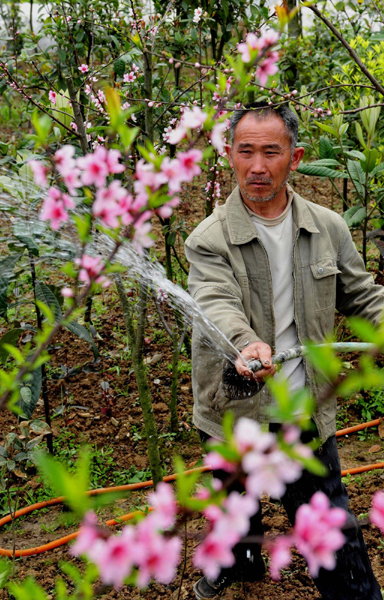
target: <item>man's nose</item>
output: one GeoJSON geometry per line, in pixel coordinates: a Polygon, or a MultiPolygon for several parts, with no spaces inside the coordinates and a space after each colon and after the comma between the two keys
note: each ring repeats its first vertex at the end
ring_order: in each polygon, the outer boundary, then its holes
{"type": "Polygon", "coordinates": [[[261,153],[255,153],[252,160],[251,169],[250,169],[252,174],[258,174],[265,173],[267,172],[267,168],[264,155],[261,153]]]}

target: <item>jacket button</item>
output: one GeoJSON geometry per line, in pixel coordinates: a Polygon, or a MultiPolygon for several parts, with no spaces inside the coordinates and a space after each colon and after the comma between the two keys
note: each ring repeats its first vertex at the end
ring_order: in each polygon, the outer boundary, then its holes
{"type": "Polygon", "coordinates": [[[323,274],[324,270],[322,267],[319,267],[317,270],[318,274],[323,274]]]}

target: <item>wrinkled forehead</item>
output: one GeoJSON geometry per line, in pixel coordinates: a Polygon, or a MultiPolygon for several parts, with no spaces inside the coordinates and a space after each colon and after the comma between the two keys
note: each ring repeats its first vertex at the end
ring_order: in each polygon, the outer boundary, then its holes
{"type": "Polygon", "coordinates": [[[237,147],[239,144],[252,143],[266,145],[273,145],[283,147],[289,146],[291,142],[290,135],[282,118],[280,116],[264,111],[256,110],[247,113],[240,119],[235,128],[233,142],[233,147],[237,147]]]}

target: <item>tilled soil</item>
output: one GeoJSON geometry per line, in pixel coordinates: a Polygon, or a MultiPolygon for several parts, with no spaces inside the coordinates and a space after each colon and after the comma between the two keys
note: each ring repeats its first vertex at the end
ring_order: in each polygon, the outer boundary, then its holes
{"type": "MultiPolygon", "coordinates": [[[[101,358],[95,363],[88,345],[67,332],[60,334],[51,353],[49,391],[53,412],[56,408],[59,414],[53,421],[53,433],[57,443],[57,452],[67,452],[68,462],[75,460],[77,444],[89,444],[98,455],[100,474],[94,473],[93,488],[116,483],[119,472],[127,481],[138,471],[142,480],[147,478],[148,463],[142,416],[135,380],[126,346],[123,321],[116,295],[109,288],[99,298],[92,318],[100,338],[96,340],[101,358]]],[[[182,356],[185,368],[179,379],[178,402],[179,432],[171,435],[169,406],[172,352],[169,337],[158,333],[162,328],[154,306],[150,304],[145,351],[154,409],[159,433],[163,463],[169,474],[173,471],[172,456],[179,453],[187,466],[202,457],[202,449],[192,423],[192,407],[193,403],[189,362],[186,356],[182,356]]],[[[320,597],[307,570],[305,560],[295,553],[291,567],[282,573],[281,582],[274,582],[267,574],[259,583],[234,583],[220,596],[225,600],[233,600],[242,598],[270,600],[312,600],[320,597]]],[[[46,511],[34,513],[16,522],[14,537],[10,528],[3,528],[0,534],[0,547],[11,548],[15,537],[16,548],[35,547],[66,535],[77,528],[77,524],[61,506],[55,506],[46,511]]],[[[384,589],[384,545],[376,528],[366,522],[373,492],[384,488],[383,471],[372,471],[346,480],[352,509],[362,522],[364,536],[376,576],[384,589]]],[[[153,584],[145,591],[128,588],[107,591],[105,600],[156,600],[162,598],[189,600],[195,598],[191,588],[201,574],[194,569],[191,560],[197,532],[204,529],[204,520],[199,517],[188,521],[187,560],[183,576],[179,573],[173,584],[168,586],[153,584]]],[[[60,574],[59,563],[63,560],[78,562],[70,556],[66,545],[49,552],[16,560],[15,578],[20,579],[33,575],[49,594],[48,598],[54,598],[54,579],[60,574]]],[[[382,442],[375,429],[362,441],[355,435],[339,439],[339,445],[342,469],[384,461],[382,442]]],[[[303,196],[336,210],[340,208],[328,185],[319,179],[296,176],[292,184],[303,196]]],[[[179,209],[189,231],[204,217],[204,200],[203,185],[188,187],[186,203],[179,209]]],[[[262,502],[266,535],[274,536],[289,530],[289,524],[281,505],[264,498],[262,502]]],[[[134,492],[101,512],[102,519],[124,514],[145,505],[145,492],[134,492]]],[[[35,471],[30,470],[28,481],[21,483],[20,506],[38,500],[42,485],[35,471]]],[[[17,418],[8,412],[1,412],[0,417],[0,431],[4,434],[17,430],[17,418]]],[[[359,417],[353,405],[345,414],[343,426],[358,423],[359,417]]],[[[43,419],[44,411],[40,401],[34,417],[43,419]]],[[[0,590],[0,600],[10,598],[6,590],[0,590]]],[[[352,355],[344,358],[353,365],[357,358],[352,355]]],[[[222,189],[228,192],[230,180],[223,182],[222,189]]],[[[158,243],[160,254],[163,245],[158,243]]]]}

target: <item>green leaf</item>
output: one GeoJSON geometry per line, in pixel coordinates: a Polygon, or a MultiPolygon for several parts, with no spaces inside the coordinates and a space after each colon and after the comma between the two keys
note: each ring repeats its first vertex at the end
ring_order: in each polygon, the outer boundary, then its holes
{"type": "Polygon", "coordinates": [[[76,335],[80,338],[88,342],[91,346],[95,359],[99,356],[99,351],[92,337],[86,328],[82,325],[74,321],[70,323],[64,324],[67,329],[76,335]]]}
{"type": "Polygon", "coordinates": [[[9,344],[14,346],[18,340],[20,336],[24,331],[23,329],[19,328],[14,328],[8,332],[3,335],[0,339],[0,363],[4,364],[6,360],[10,353],[4,348],[3,344],[9,344]]]}
{"type": "Polygon", "coordinates": [[[334,159],[335,155],[334,150],[332,144],[328,139],[328,138],[321,136],[319,140],[319,147],[320,159],[334,159]]]}
{"type": "Polygon", "coordinates": [[[48,286],[44,283],[40,281],[37,281],[35,287],[36,293],[36,297],[39,301],[43,303],[54,312],[55,320],[56,322],[60,320],[62,313],[60,306],[55,296],[48,286]]]}
{"type": "Polygon", "coordinates": [[[362,198],[365,192],[365,174],[359,162],[351,160],[348,160],[347,163],[349,173],[353,183],[357,191],[362,198]]]}
{"type": "Polygon", "coordinates": [[[48,599],[47,595],[43,589],[31,577],[27,577],[23,582],[12,582],[8,584],[8,589],[12,593],[16,600],[46,600],[48,599]]]}
{"type": "Polygon", "coordinates": [[[375,176],[378,174],[383,172],[384,170],[384,162],[382,162],[374,168],[371,172],[371,177],[375,176]]]}
{"type": "Polygon", "coordinates": [[[322,130],[336,137],[338,137],[338,133],[337,130],[332,127],[319,122],[315,122],[318,127],[322,130]]]}
{"type": "Polygon", "coordinates": [[[338,376],[342,369],[342,361],[336,356],[334,351],[330,345],[320,347],[312,342],[307,342],[306,345],[308,359],[317,371],[327,379],[333,380],[338,376]]]}
{"type": "Polygon", "coordinates": [[[4,143],[5,142],[0,142],[0,153],[2,156],[6,156],[8,152],[8,144],[4,143]]]}
{"type": "Polygon", "coordinates": [[[348,174],[344,172],[335,170],[322,166],[312,166],[312,162],[308,164],[301,164],[297,170],[297,172],[307,175],[317,176],[322,177],[327,177],[332,179],[335,178],[348,178],[348,174]]]}
{"type": "Polygon", "coordinates": [[[22,386],[20,388],[21,408],[23,412],[30,419],[35,409],[40,396],[42,384],[42,373],[41,366],[33,371],[32,375],[32,379],[22,386]]]}
{"type": "Polygon", "coordinates": [[[11,564],[9,560],[6,560],[0,559],[0,589],[3,589],[8,580],[8,577],[11,571],[11,564]]]}
{"type": "Polygon", "coordinates": [[[29,236],[21,235],[15,235],[15,237],[24,245],[25,245],[28,251],[35,256],[39,256],[39,248],[35,241],[30,237],[29,236]]]}
{"type": "Polygon", "coordinates": [[[326,167],[337,166],[341,166],[340,162],[338,160],[330,158],[323,158],[325,159],[320,159],[310,163],[311,166],[322,166],[326,167]]]}
{"type": "Polygon", "coordinates": [[[51,429],[48,424],[44,421],[37,419],[35,420],[30,421],[29,426],[30,430],[35,433],[39,434],[47,434],[52,433],[51,429]]]}
{"type": "Polygon", "coordinates": [[[0,277],[4,277],[8,279],[12,276],[13,272],[13,270],[18,261],[21,257],[23,253],[19,253],[17,254],[11,255],[7,257],[0,261],[0,277]]]}
{"type": "Polygon", "coordinates": [[[90,497],[85,494],[89,488],[89,474],[90,456],[89,452],[82,452],[78,461],[75,475],[71,474],[62,464],[55,460],[52,456],[45,453],[39,452],[36,456],[36,461],[43,476],[50,486],[54,488],[59,495],[65,496],[65,501],[71,509],[81,517],[84,515],[91,505],[90,497]]]}
{"type": "Polygon", "coordinates": [[[125,72],[125,64],[124,60],[120,59],[116,59],[113,64],[114,73],[118,76],[122,78],[125,72]]]}
{"type": "Polygon", "coordinates": [[[344,154],[350,158],[352,158],[365,161],[365,155],[361,152],[357,150],[352,150],[350,151],[344,151],[344,154]]]}
{"type": "Polygon", "coordinates": [[[343,215],[343,217],[349,227],[357,227],[363,222],[367,215],[366,207],[356,206],[347,210],[343,215]]]}

